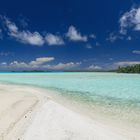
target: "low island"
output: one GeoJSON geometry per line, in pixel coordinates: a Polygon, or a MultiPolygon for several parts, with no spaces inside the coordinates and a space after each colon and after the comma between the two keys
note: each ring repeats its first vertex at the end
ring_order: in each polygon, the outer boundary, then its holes
{"type": "Polygon", "coordinates": [[[140,64],[137,64],[135,65],[123,67],[119,67],[117,71],[119,73],[140,73],[140,64]]]}

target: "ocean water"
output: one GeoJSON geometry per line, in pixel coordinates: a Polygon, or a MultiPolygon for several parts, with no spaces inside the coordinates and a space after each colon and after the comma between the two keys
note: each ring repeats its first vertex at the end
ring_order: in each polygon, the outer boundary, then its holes
{"type": "Polygon", "coordinates": [[[97,72],[93,73],[89,72],[76,73],[70,72],[65,73],[61,72],[59,73],[0,73],[0,83],[7,83],[20,84],[29,85],[42,88],[46,88],[52,90],[57,91],[56,93],[67,98],[68,99],[83,103],[88,104],[90,109],[93,110],[95,104],[102,107],[105,106],[106,110],[104,108],[100,111],[110,114],[112,113],[112,116],[114,116],[118,117],[119,115],[123,118],[126,119],[126,115],[129,121],[132,121],[136,123],[140,123],[140,74],[127,74],[109,73],[105,73],[97,72]]]}

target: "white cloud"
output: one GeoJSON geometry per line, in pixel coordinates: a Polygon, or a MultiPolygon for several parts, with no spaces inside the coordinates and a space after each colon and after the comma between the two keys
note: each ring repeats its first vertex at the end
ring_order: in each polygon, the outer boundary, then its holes
{"type": "Polygon", "coordinates": [[[37,32],[34,32],[32,33],[28,31],[21,31],[23,32],[19,32],[16,34],[11,33],[11,36],[14,37],[21,42],[25,43],[26,44],[34,45],[41,46],[44,44],[44,40],[42,36],[37,32]]]}
{"type": "Polygon", "coordinates": [[[114,63],[116,66],[127,66],[131,65],[140,64],[140,61],[122,61],[114,63]]]}
{"type": "Polygon", "coordinates": [[[89,66],[88,69],[91,70],[101,70],[103,68],[101,66],[95,65],[93,65],[93,64],[89,66]]]}
{"type": "Polygon", "coordinates": [[[87,37],[88,36],[82,35],[81,34],[81,33],[77,31],[77,30],[74,26],[70,26],[67,33],[66,34],[67,37],[72,41],[82,41],[86,42],[88,40],[87,37]]]}
{"type": "Polygon", "coordinates": [[[131,8],[131,10],[123,14],[119,21],[120,23],[120,33],[125,35],[126,33],[127,35],[127,31],[130,27],[131,28],[134,30],[140,31],[140,7],[136,8],[132,7],[134,8],[131,8]]]}
{"type": "Polygon", "coordinates": [[[133,50],[132,53],[136,54],[140,54],[140,50],[133,50]]]}
{"type": "Polygon", "coordinates": [[[26,30],[20,31],[16,25],[16,24],[12,22],[7,18],[5,17],[4,19],[6,27],[7,27],[8,31],[8,35],[13,38],[14,38],[19,41],[23,43],[33,45],[40,46],[44,44],[44,40],[42,36],[41,36],[39,32],[33,32],[33,33],[28,30],[26,30]]]}
{"type": "Polygon", "coordinates": [[[14,69],[24,69],[29,68],[29,65],[24,62],[12,61],[14,62],[11,62],[8,66],[7,64],[7,68],[14,69]]]}
{"type": "Polygon", "coordinates": [[[45,36],[45,38],[38,32],[37,31],[33,32],[31,32],[28,30],[19,30],[19,29],[15,23],[11,21],[6,17],[2,18],[4,19],[4,22],[7,28],[8,34],[11,37],[15,39],[20,42],[25,43],[23,44],[28,44],[32,45],[41,46],[46,42],[49,45],[61,45],[65,44],[63,38],[60,36],[49,33],[45,36]]]}
{"type": "Polygon", "coordinates": [[[34,61],[32,61],[28,64],[33,65],[38,65],[36,66],[41,65],[47,62],[53,61],[55,58],[53,57],[39,57],[41,58],[36,58],[36,60],[34,61]]]}
{"type": "Polygon", "coordinates": [[[49,46],[50,45],[63,45],[64,43],[63,39],[59,36],[58,35],[54,35],[50,33],[48,33],[45,38],[45,39],[49,46]]]}

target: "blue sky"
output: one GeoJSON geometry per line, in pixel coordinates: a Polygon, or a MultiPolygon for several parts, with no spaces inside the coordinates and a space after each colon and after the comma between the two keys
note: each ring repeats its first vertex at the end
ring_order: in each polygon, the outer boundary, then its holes
{"type": "Polygon", "coordinates": [[[73,0],[69,1],[63,0],[38,0],[40,1],[26,0],[22,1],[16,0],[9,1],[5,0],[0,2],[0,70],[31,70],[35,69],[48,70],[60,70],[81,69],[86,70],[114,69],[120,66],[132,65],[140,63],[140,2],[137,0],[129,0],[125,1],[119,0],[110,0],[106,1],[96,0],[73,0]]]}

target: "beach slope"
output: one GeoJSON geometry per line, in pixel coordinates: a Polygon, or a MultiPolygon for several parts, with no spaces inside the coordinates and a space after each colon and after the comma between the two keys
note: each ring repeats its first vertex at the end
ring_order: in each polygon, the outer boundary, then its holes
{"type": "Polygon", "coordinates": [[[0,85],[0,140],[134,140],[132,139],[138,140],[135,136],[133,137],[129,136],[129,130],[128,132],[128,136],[124,135],[121,133],[116,132],[114,128],[109,125],[105,125],[97,121],[77,113],[54,101],[47,96],[47,91],[31,87],[26,86],[6,85],[0,85]]]}

